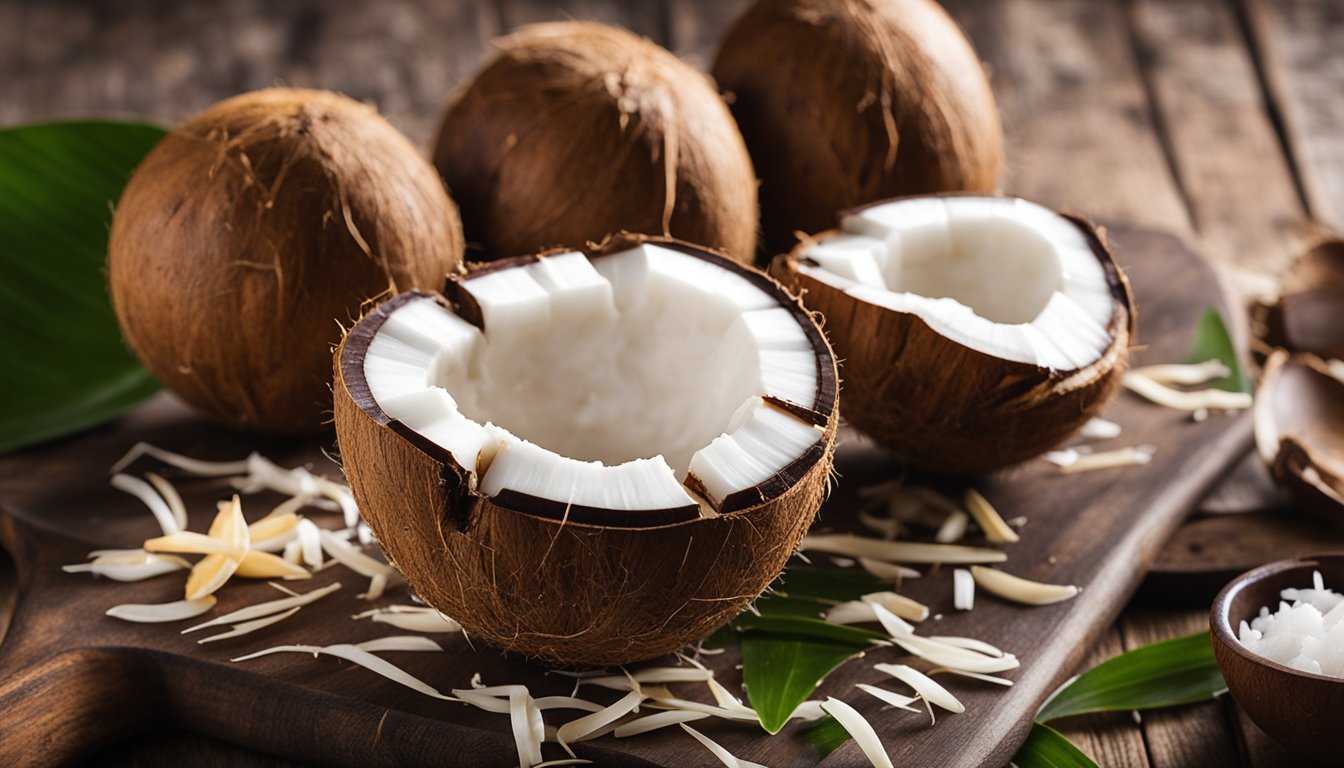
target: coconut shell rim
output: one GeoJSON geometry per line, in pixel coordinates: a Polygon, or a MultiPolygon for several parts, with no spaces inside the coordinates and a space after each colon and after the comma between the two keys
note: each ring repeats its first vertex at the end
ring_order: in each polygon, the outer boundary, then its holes
{"type": "MultiPolygon", "coordinates": [[[[467,272],[450,275],[443,294],[414,289],[397,294],[373,307],[348,330],[335,352],[340,377],[349,397],[363,414],[380,427],[389,429],[444,469],[456,475],[472,500],[462,514],[468,517],[487,498],[495,507],[560,525],[645,530],[683,526],[711,518],[700,515],[704,503],[664,509],[617,510],[577,506],[506,489],[507,494],[487,496],[475,489],[475,474],[461,466],[451,453],[399,420],[389,417],[373,396],[365,378],[363,365],[369,344],[393,311],[414,299],[429,298],[484,331],[479,308],[460,299],[466,293],[460,285],[475,276],[525,266],[555,253],[579,252],[592,259],[648,244],[669,248],[708,261],[742,276],[771,296],[800,323],[817,359],[818,384],[814,409],[762,395],[764,401],[822,430],[819,439],[788,465],[756,485],[736,491],[723,499],[714,517],[740,515],[776,501],[796,485],[834,446],[838,408],[838,371],[834,353],[812,314],[773,277],[704,247],[671,238],[621,232],[584,248],[554,248],[538,253],[472,265],[467,272]]],[[[693,473],[682,486],[702,497],[693,473]]]]}
{"type": "MultiPolygon", "coordinates": [[[[1105,329],[1112,341],[1091,364],[1073,369],[1056,369],[995,356],[990,353],[969,347],[936,331],[922,318],[915,314],[863,301],[875,309],[906,317],[947,342],[1008,366],[1018,367],[1041,376],[1057,376],[1066,381],[1089,372],[1103,372],[1114,367],[1114,357],[1118,347],[1131,345],[1137,334],[1137,309],[1128,278],[1115,262],[1104,229],[1085,217],[1059,211],[1019,196],[993,195],[971,192],[942,193],[906,195],[880,200],[841,210],[837,214],[838,220],[878,206],[919,199],[975,198],[1026,201],[1045,207],[1072,224],[1083,234],[1094,256],[1103,268],[1113,301],[1112,316],[1105,329]]],[[[777,255],[773,260],[772,271],[777,265],[800,278],[820,282],[796,269],[800,263],[816,264],[800,255],[802,251],[824,238],[847,233],[838,226],[818,233],[805,236],[787,253],[777,255]]]]}

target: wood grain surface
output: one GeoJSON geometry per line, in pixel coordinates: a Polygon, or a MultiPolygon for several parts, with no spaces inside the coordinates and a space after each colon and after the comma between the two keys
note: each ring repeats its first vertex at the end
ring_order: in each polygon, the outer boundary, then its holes
{"type": "MultiPolygon", "coordinates": [[[[1344,222],[1344,9],[1334,0],[950,0],[945,4],[969,33],[990,69],[1008,131],[1006,189],[1100,218],[1144,223],[1179,232],[1225,270],[1229,284],[1250,294],[1272,289],[1278,271],[1306,237],[1344,222]]],[[[202,4],[149,0],[0,1],[0,122],[92,115],[146,116],[172,123],[229,94],[278,82],[332,88],[375,103],[422,146],[433,130],[443,99],[488,50],[488,38],[527,18],[598,18],[622,23],[663,43],[699,66],[707,66],[721,30],[743,4],[741,0],[498,2],[393,0],[368,5],[347,0],[202,4]]],[[[1204,766],[1229,753],[1196,754],[1173,745],[1148,718],[1112,717],[1077,718],[1062,729],[1104,765],[1204,766]]],[[[168,765],[189,754],[193,765],[275,764],[267,759],[166,727],[125,740],[98,764],[168,765]]],[[[1266,768],[1297,763],[1227,705],[1187,707],[1192,741],[1208,733],[1228,740],[1236,764],[1266,768]]],[[[1156,610],[1135,606],[1095,646],[1088,664],[1138,643],[1200,625],[1202,610],[1156,610]]],[[[1279,504],[1252,457],[1202,506],[1211,513],[1240,512],[1279,504]]],[[[14,591],[0,588],[0,628],[6,623],[14,591]]]]}

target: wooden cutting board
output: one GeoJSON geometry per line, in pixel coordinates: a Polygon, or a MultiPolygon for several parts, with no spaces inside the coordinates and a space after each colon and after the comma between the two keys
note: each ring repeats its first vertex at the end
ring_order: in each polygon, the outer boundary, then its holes
{"type": "MultiPolygon", "coordinates": [[[[507,717],[427,698],[339,660],[280,654],[238,664],[228,659],[275,644],[356,642],[401,631],[350,618],[371,605],[356,598],[366,581],[342,568],[329,568],[298,587],[304,590],[338,580],[344,588],[284,622],[238,639],[201,646],[177,630],[192,623],[138,626],[102,615],[112,604],[180,600],[183,579],[177,575],[127,585],[60,571],[60,564],[82,562],[90,549],[137,546],[157,528],[140,503],[107,485],[107,468],[137,440],[204,458],[237,459],[256,449],[282,464],[307,463],[334,476],[336,468],[313,443],[259,440],[202,423],[165,395],[109,426],[0,460],[0,540],[16,562],[17,596],[7,638],[0,648],[0,751],[9,765],[45,764],[85,755],[134,729],[180,728],[299,761],[348,766],[435,765],[507,766],[516,762],[507,717]]],[[[987,639],[1017,654],[1023,661],[1010,690],[958,679],[947,683],[969,709],[929,727],[924,716],[887,710],[852,687],[859,682],[882,682],[871,663],[899,658],[893,649],[874,651],[832,673],[819,692],[851,701],[874,722],[897,765],[998,766],[1012,758],[1041,702],[1077,665],[1121,609],[1161,545],[1201,495],[1250,445],[1249,419],[1217,416],[1202,423],[1123,394],[1104,414],[1124,426],[1124,434],[1098,448],[1151,443],[1158,449],[1151,465],[1066,476],[1039,459],[980,480],[975,484],[1007,517],[1026,516],[1022,542],[1008,546],[1007,570],[1027,577],[1084,586],[1078,598],[1053,606],[1024,609],[981,594],[969,614],[952,611],[950,569],[940,569],[907,583],[907,591],[943,617],[924,622],[923,634],[960,634],[987,639]]],[[[1173,236],[1133,228],[1112,232],[1119,262],[1129,271],[1140,307],[1140,363],[1180,359],[1204,307],[1225,304],[1211,270],[1173,236]]],[[[537,696],[568,693],[571,682],[518,658],[506,657],[457,635],[439,635],[447,653],[391,653],[385,657],[442,690],[466,686],[476,672],[489,684],[526,683],[537,696]]],[[[818,529],[855,530],[856,488],[897,476],[899,468],[866,442],[846,434],[837,458],[839,486],[820,514],[818,529]]],[[[680,731],[670,729],[632,739],[604,738],[577,746],[577,753],[605,765],[709,765],[713,759],[680,731]]],[[[813,765],[818,757],[791,726],[776,738],[744,725],[702,721],[696,724],[739,756],[774,766],[813,765]]],[[[179,481],[195,530],[203,530],[224,490],[210,481],[179,481]]],[[[278,596],[264,583],[235,579],[223,589],[213,615],[278,596]]],[[[740,682],[735,649],[710,662],[726,684],[740,682]]],[[[830,767],[865,763],[852,741],[821,762],[830,767]]],[[[244,504],[252,517],[262,514],[270,498],[244,504]]],[[[394,590],[378,604],[407,601],[405,590],[394,590]]],[[[561,756],[555,745],[546,746],[548,758],[561,756]]]]}
{"type": "Polygon", "coordinates": [[[1344,523],[1324,521],[1312,515],[1275,485],[1262,458],[1253,450],[1215,492],[1200,503],[1198,512],[1185,521],[1168,540],[1151,565],[1138,595],[1146,602],[1182,606],[1209,606],[1222,587],[1237,575],[1269,562],[1327,552],[1344,552],[1344,523]]]}

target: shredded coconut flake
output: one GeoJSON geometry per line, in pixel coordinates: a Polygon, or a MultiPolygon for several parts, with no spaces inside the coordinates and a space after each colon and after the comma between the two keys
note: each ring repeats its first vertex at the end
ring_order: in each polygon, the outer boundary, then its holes
{"type": "Polygon", "coordinates": [[[616,702],[601,710],[561,725],[557,732],[557,740],[562,746],[580,741],[590,736],[599,729],[638,709],[645,696],[638,691],[631,691],[616,702]]]}
{"type": "Polygon", "coordinates": [[[949,512],[938,529],[934,536],[934,542],[942,544],[952,544],[964,538],[970,519],[967,513],[959,509],[949,512]]]}
{"type": "Polygon", "coordinates": [[[356,647],[371,652],[440,652],[444,649],[434,640],[420,636],[388,636],[358,643],[356,647]]]}
{"type": "Polygon", "coordinates": [[[1156,382],[1163,384],[1198,385],[1230,376],[1232,371],[1221,360],[1211,359],[1201,363],[1189,364],[1156,364],[1132,369],[1132,372],[1146,377],[1156,382]]]}
{"type": "Polygon", "coordinates": [[[1123,385],[1131,391],[1156,404],[1173,409],[1186,411],[1209,410],[1243,410],[1251,407],[1253,399],[1250,393],[1210,389],[1187,391],[1172,388],[1137,371],[1128,371],[1122,378],[1123,385]]]}
{"type": "Polygon", "coordinates": [[[954,606],[956,610],[969,611],[973,609],[974,603],[974,590],[975,584],[974,579],[970,571],[958,568],[953,571],[954,594],[954,606]]]}
{"type": "Polygon", "coordinates": [[[987,539],[993,543],[1014,543],[1020,540],[1019,535],[1003,519],[997,511],[984,496],[974,489],[967,489],[965,493],[965,506],[985,534],[987,539]]]}
{"type": "Polygon", "coordinates": [[[141,623],[152,623],[173,622],[196,617],[209,611],[216,604],[216,599],[211,594],[195,600],[185,600],[162,604],[125,604],[114,606],[106,611],[106,615],[127,621],[141,623]]]}
{"type": "Polygon", "coordinates": [[[148,553],[142,549],[137,550],[106,551],[101,554],[92,552],[93,558],[91,562],[61,566],[63,571],[69,573],[77,573],[86,572],[123,582],[134,582],[181,570],[190,569],[191,565],[180,557],[148,553]]]}
{"type": "Polygon", "coordinates": [[[910,666],[898,664],[879,663],[874,665],[874,669],[890,676],[910,686],[926,701],[953,713],[961,713],[965,711],[964,705],[942,686],[924,674],[910,666]]]}
{"type": "Polygon", "coordinates": [[[930,675],[937,674],[946,673],[977,680],[1006,687],[1010,687],[1014,684],[1011,680],[993,675],[952,668],[941,667],[930,670],[930,675]]]}
{"type": "Polygon", "coordinates": [[[1078,435],[1086,440],[1099,440],[1112,439],[1118,437],[1122,434],[1122,427],[1116,423],[1099,417],[1095,417],[1086,422],[1078,435]]]}
{"type": "Polygon", "coordinates": [[[1344,678],[1344,595],[1325,588],[1322,574],[1317,570],[1313,575],[1313,587],[1305,589],[1290,588],[1280,591],[1282,601],[1274,612],[1265,606],[1251,622],[1241,621],[1237,638],[1249,650],[1274,662],[1313,674],[1344,678]]]}
{"type": "Polygon", "coordinates": [[[156,473],[148,472],[144,475],[167,504],[172,513],[177,525],[178,530],[185,530],[188,525],[188,517],[185,505],[180,495],[171,483],[156,473]]]}
{"type": "Polygon", "coordinates": [[[242,636],[277,623],[292,616],[299,611],[302,607],[296,606],[286,611],[262,618],[240,623],[233,626],[231,630],[197,640],[198,644],[203,644],[242,636]]]}
{"type": "Polygon", "coordinates": [[[891,706],[911,712],[920,712],[910,705],[919,699],[915,697],[909,697],[872,685],[860,683],[855,686],[891,706]]]}
{"type": "Polygon", "coordinates": [[[361,552],[352,545],[336,536],[327,530],[323,529],[319,531],[319,539],[323,550],[343,565],[359,574],[367,577],[388,576],[395,573],[395,569],[361,552]]]}
{"type": "Polygon", "coordinates": [[[994,563],[1006,561],[1006,554],[999,550],[964,546],[897,541],[889,542],[843,534],[811,534],[804,538],[801,545],[803,549],[856,557],[867,557],[883,561],[913,564],[936,564],[994,563]]]}
{"type": "Polygon", "coordinates": [[[363,612],[354,616],[355,619],[368,618],[377,623],[384,623],[404,630],[427,633],[447,633],[463,631],[461,625],[432,608],[419,606],[394,605],[363,612]]]}
{"type": "Polygon", "coordinates": [[[738,759],[716,742],[683,722],[680,727],[704,746],[724,765],[730,768],[765,768],[756,763],[738,759]]]}
{"type": "Polygon", "coordinates": [[[183,630],[183,635],[203,629],[229,624],[238,624],[274,615],[310,604],[340,589],[341,583],[335,583],[313,590],[303,594],[251,605],[183,630]]]}
{"type": "Polygon", "coordinates": [[[1077,463],[1081,455],[1077,449],[1068,448],[1059,450],[1049,451],[1042,455],[1043,459],[1060,467],[1069,467],[1077,463]]]}
{"type": "Polygon", "coordinates": [[[701,712],[675,711],[660,712],[635,719],[618,726],[613,733],[618,738],[624,738],[641,734],[665,727],[708,718],[709,714],[701,712]]]}
{"type": "MultiPolygon", "coordinates": [[[[392,664],[374,655],[368,644],[363,644],[363,647],[347,644],[338,644],[327,646],[299,645],[283,645],[265,649],[232,659],[233,662],[242,662],[277,653],[306,653],[316,655],[328,655],[347,660],[392,681],[430,697],[448,701],[459,701],[459,699],[442,694],[431,686],[392,664]]],[[[421,641],[426,638],[414,638],[421,641]]]]}
{"type": "Polygon", "coordinates": [[[876,577],[899,585],[903,579],[918,578],[922,575],[919,571],[909,567],[864,557],[860,557],[857,562],[864,570],[876,577]]]}
{"type": "Polygon", "coordinates": [[[138,478],[124,474],[114,474],[111,478],[110,482],[113,487],[136,497],[142,501],[153,515],[164,533],[168,535],[181,531],[184,527],[169,506],[150,484],[138,478]]]}
{"type": "Polygon", "coordinates": [[[821,705],[826,712],[834,717],[854,739],[870,763],[876,768],[894,768],[892,763],[876,732],[868,721],[851,706],[831,696],[821,705]]]}
{"type": "Polygon", "coordinates": [[[1048,454],[1046,458],[1060,465],[1062,473],[1068,474],[1130,466],[1139,466],[1149,464],[1156,452],[1156,447],[1151,445],[1141,445],[1109,451],[1086,454],[1074,453],[1070,460],[1066,462],[1057,461],[1048,454]]]}
{"type": "Polygon", "coordinates": [[[1080,592],[1078,586],[1049,584],[1033,581],[1012,575],[998,569],[976,566],[972,566],[971,571],[976,583],[988,592],[1008,600],[1030,605],[1045,605],[1059,602],[1072,598],[1080,592]]]}

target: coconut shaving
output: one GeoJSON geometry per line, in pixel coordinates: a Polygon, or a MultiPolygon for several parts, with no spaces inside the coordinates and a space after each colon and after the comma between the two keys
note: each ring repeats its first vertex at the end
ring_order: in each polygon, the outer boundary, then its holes
{"type": "Polygon", "coordinates": [[[1282,600],[1273,614],[1268,607],[1262,607],[1258,616],[1250,622],[1242,621],[1239,628],[1239,640],[1248,649],[1272,661],[1309,673],[1344,678],[1344,595],[1325,588],[1321,574],[1318,570],[1313,575],[1313,587],[1306,589],[1285,588],[1280,594],[1282,600]]]}

